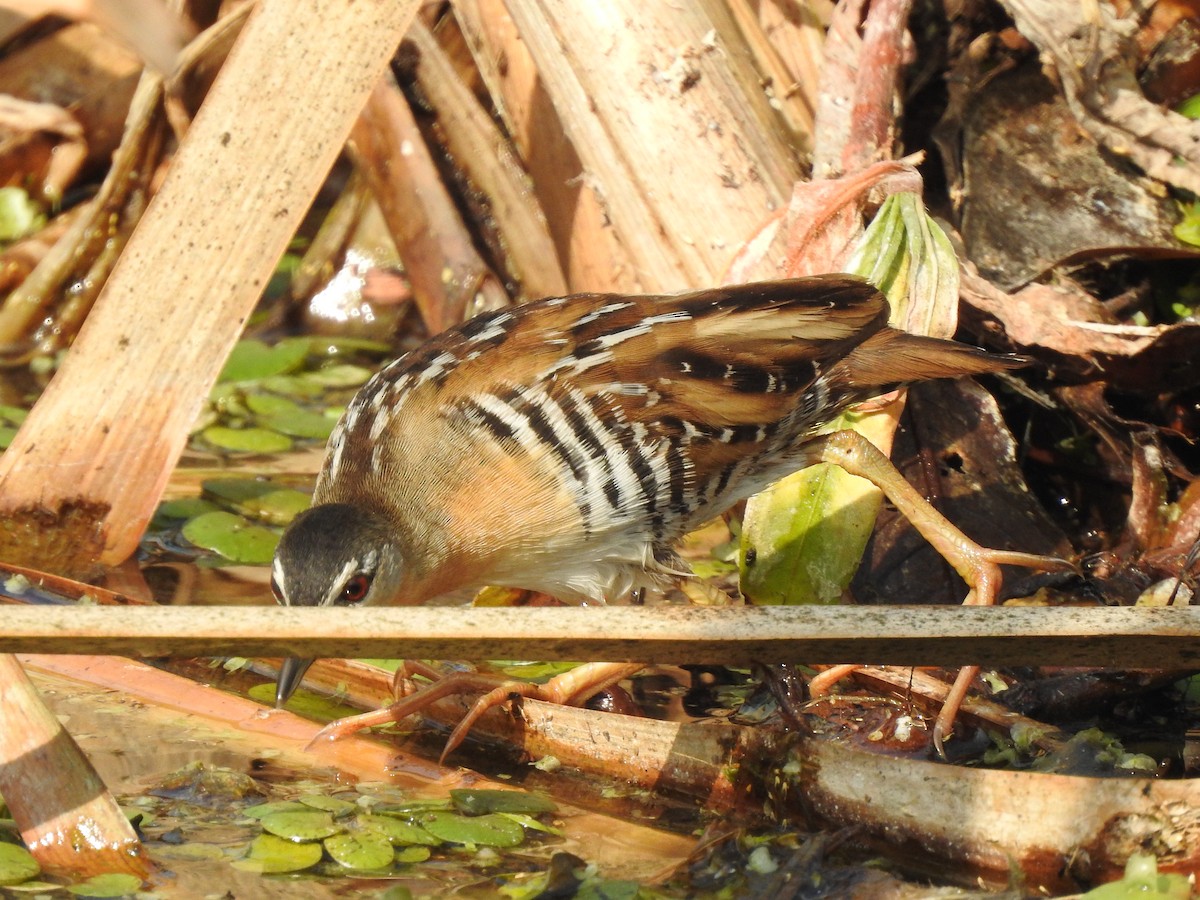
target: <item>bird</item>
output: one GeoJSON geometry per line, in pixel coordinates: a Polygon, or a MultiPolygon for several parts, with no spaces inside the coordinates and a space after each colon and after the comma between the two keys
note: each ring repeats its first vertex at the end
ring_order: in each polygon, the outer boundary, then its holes
{"type": "MultiPolygon", "coordinates": [[[[452,591],[495,586],[535,590],[567,603],[600,604],[667,587],[691,572],[673,547],[685,534],[792,472],[824,459],[872,479],[893,499],[909,490],[901,509],[979,593],[976,602],[992,602],[1001,562],[1049,568],[1052,558],[981,548],[938,515],[871,444],[851,432],[822,433],[821,428],[850,406],[912,382],[1001,371],[1025,364],[1021,357],[995,354],[955,341],[916,335],[888,326],[889,302],[881,291],[857,275],[832,274],[725,286],[668,295],[575,294],[489,311],[441,333],[379,370],[352,399],[331,435],[309,508],[294,519],[280,539],[272,565],[271,586],[278,603],[290,606],[345,607],[418,604],[452,591]]],[[[312,660],[285,660],[277,684],[276,706],[284,706],[312,660]]]]}

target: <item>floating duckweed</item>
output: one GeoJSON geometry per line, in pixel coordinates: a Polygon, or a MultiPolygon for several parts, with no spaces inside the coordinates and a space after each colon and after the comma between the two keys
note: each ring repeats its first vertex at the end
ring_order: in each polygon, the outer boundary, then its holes
{"type": "Polygon", "coordinates": [[[220,508],[209,501],[199,497],[188,497],[165,501],[160,504],[156,513],[156,518],[167,520],[187,520],[208,512],[216,511],[220,508]]]}
{"type": "Polygon", "coordinates": [[[554,812],[558,809],[552,800],[542,796],[518,791],[487,789],[450,789],[449,795],[455,807],[458,811],[468,815],[480,815],[490,813],[521,813],[533,815],[550,812],[554,812]]]}
{"type": "Polygon", "coordinates": [[[358,821],[365,828],[373,830],[387,838],[394,845],[412,845],[437,846],[441,843],[441,839],[431,834],[419,825],[410,821],[392,816],[380,815],[364,815],[359,817],[358,821]]]}
{"type": "Polygon", "coordinates": [[[280,535],[262,526],[252,524],[240,516],[226,511],[214,511],[197,517],[187,522],[182,529],[183,536],[194,545],[218,554],[233,562],[248,564],[265,564],[270,563],[280,535]]]}
{"type": "Polygon", "coordinates": [[[285,488],[270,491],[259,496],[246,500],[241,506],[241,512],[268,524],[279,525],[286,525],[297,515],[311,505],[311,496],[303,491],[285,488]]]}
{"type": "Polygon", "coordinates": [[[544,824],[537,819],[530,815],[522,813],[499,812],[495,814],[501,816],[510,820],[526,829],[540,832],[560,837],[564,835],[563,830],[550,825],[544,824]]]}
{"type": "Polygon", "coordinates": [[[334,822],[332,815],[328,812],[307,808],[302,811],[284,811],[270,813],[261,817],[260,821],[266,831],[281,838],[296,842],[314,841],[329,837],[340,832],[343,826],[334,822]]]}
{"type": "Polygon", "coordinates": [[[395,852],[395,862],[403,864],[413,864],[426,861],[431,858],[432,853],[428,846],[413,845],[398,848],[395,852]]]}
{"type": "Polygon", "coordinates": [[[141,888],[142,880],[138,877],[130,874],[120,873],[95,875],[83,882],[66,887],[69,892],[76,895],[92,898],[109,898],[122,897],[136,893],[141,888]]]}
{"type": "Polygon", "coordinates": [[[211,445],[216,448],[233,452],[240,452],[262,454],[278,453],[291,449],[292,441],[287,436],[267,429],[257,427],[237,428],[215,425],[204,429],[202,437],[211,445]]]}
{"type": "Polygon", "coordinates": [[[384,356],[390,353],[392,348],[386,343],[363,338],[345,337],[311,337],[310,352],[314,355],[336,356],[351,353],[363,353],[379,356],[384,356]]]}
{"type": "Polygon", "coordinates": [[[272,801],[249,807],[242,813],[246,816],[255,819],[261,819],[270,814],[282,812],[298,812],[307,811],[312,808],[298,801],[272,801]]]}
{"type": "Polygon", "coordinates": [[[365,829],[341,833],[327,838],[324,842],[325,851],[341,866],[357,870],[374,870],[386,867],[392,863],[395,854],[391,842],[384,836],[377,832],[365,829]]]}
{"type": "Polygon", "coordinates": [[[303,374],[302,378],[326,388],[347,388],[361,386],[371,377],[372,371],[364,367],[350,364],[336,364],[303,374]]]}
{"type": "Polygon", "coordinates": [[[327,812],[335,817],[347,816],[358,811],[358,806],[354,802],[336,797],[317,794],[310,794],[298,798],[298,802],[306,807],[327,812]]]}
{"type": "Polygon", "coordinates": [[[282,375],[263,379],[259,384],[260,389],[289,397],[298,397],[304,399],[319,397],[327,391],[326,386],[300,376],[290,375],[282,375]]]}
{"type": "Polygon", "coordinates": [[[235,345],[219,377],[219,382],[239,382],[256,381],[273,376],[283,375],[297,370],[303,363],[308,354],[311,343],[308,338],[289,338],[269,346],[258,340],[248,339],[240,341],[235,345]]]}
{"type": "Polygon", "coordinates": [[[269,481],[255,478],[222,478],[203,481],[201,488],[204,493],[219,500],[236,506],[279,489],[277,485],[269,481]]]}
{"type": "Polygon", "coordinates": [[[493,814],[478,816],[466,816],[445,812],[434,812],[421,817],[420,823],[429,833],[447,842],[492,847],[515,847],[524,842],[524,831],[522,827],[504,816],[493,814]]]}
{"type": "Polygon", "coordinates": [[[252,842],[246,857],[233,863],[236,868],[267,874],[274,874],[300,871],[311,867],[321,860],[323,853],[322,845],[314,842],[298,843],[269,834],[261,834],[252,842]]]}

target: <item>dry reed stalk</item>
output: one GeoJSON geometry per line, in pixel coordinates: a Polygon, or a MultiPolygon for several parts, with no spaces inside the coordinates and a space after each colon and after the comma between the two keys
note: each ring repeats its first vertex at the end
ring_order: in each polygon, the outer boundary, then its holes
{"type": "Polygon", "coordinates": [[[542,85],[570,139],[643,288],[650,291],[704,287],[720,282],[736,250],[782,205],[799,173],[798,161],[749,64],[742,37],[730,20],[714,20],[696,5],[666,6],[626,1],[582,6],[558,0],[511,4],[508,10],[538,69],[542,85]]]}
{"type": "Polygon", "coordinates": [[[436,110],[438,132],[444,136],[446,148],[471,183],[487,200],[490,215],[502,237],[502,251],[525,297],[532,298],[563,295],[568,289],[544,215],[535,198],[529,176],[521,166],[513,147],[465,84],[442,48],[418,19],[407,36],[420,53],[415,75],[423,98],[436,110]]]}
{"type": "Polygon", "coordinates": [[[5,609],[0,652],[108,653],[135,656],[215,656],[238,655],[365,658],[487,659],[738,664],[788,662],[958,666],[972,664],[1006,666],[1043,665],[1190,670],[1196,666],[1195,634],[1200,633],[1200,607],[1078,608],[943,606],[861,608],[840,606],[527,608],[395,607],[368,609],[335,609],[272,607],[223,607],[218,618],[206,607],[14,606],[5,609]]]}
{"type": "Polygon", "coordinates": [[[442,182],[408,104],[390,74],[379,81],[350,135],[357,166],[369,183],[401,257],[417,306],[430,333],[437,333],[480,310],[508,305],[508,294],[476,250],[460,214],[442,182]]]}
{"type": "Polygon", "coordinates": [[[28,849],[46,871],[79,879],[107,872],[125,872],[145,878],[149,866],[132,826],[73,739],[47,708],[15,657],[0,653],[0,707],[3,711],[4,728],[0,728],[0,791],[28,849]]]}
{"type": "Polygon", "coordinates": [[[637,291],[639,279],[619,235],[610,227],[596,186],[584,171],[582,163],[544,87],[535,64],[510,17],[505,0],[455,0],[454,11],[488,93],[533,182],[534,192],[543,210],[571,291],[637,291]]]}
{"type": "Polygon", "coordinates": [[[705,0],[706,4],[724,5],[735,19],[768,86],[772,103],[788,122],[796,145],[806,151],[811,151],[815,114],[819,94],[820,74],[826,25],[832,4],[824,0],[767,0],[763,2],[736,0],[724,4],[719,0],[705,0]]]}
{"type": "Polygon", "coordinates": [[[313,1],[265,0],[252,15],[179,151],[161,189],[134,234],[66,361],[0,461],[0,513],[3,517],[2,551],[8,560],[37,560],[41,567],[76,571],[124,560],[137,545],[202,404],[240,330],[414,12],[416,3],[329,5],[313,1]]]}

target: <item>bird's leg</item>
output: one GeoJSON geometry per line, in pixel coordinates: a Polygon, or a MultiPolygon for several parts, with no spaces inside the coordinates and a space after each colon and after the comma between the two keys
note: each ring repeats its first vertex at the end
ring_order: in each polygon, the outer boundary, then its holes
{"type": "MultiPolygon", "coordinates": [[[[901,474],[886,456],[865,438],[853,431],[840,431],[819,438],[809,447],[818,453],[814,461],[833,463],[853,475],[865,478],[879,488],[896,508],[955,570],[965,580],[970,590],[963,604],[993,605],[1001,582],[1001,565],[1012,565],[1047,571],[1069,571],[1075,568],[1069,561],[1053,557],[985,548],[967,536],[936,510],[901,474]]],[[[944,757],[943,740],[951,733],[957,712],[979,667],[971,665],[960,670],[934,726],[933,740],[938,753],[944,757]]],[[[823,672],[809,687],[815,695],[824,691],[855,668],[843,665],[823,672]]]]}
{"type": "Polygon", "coordinates": [[[397,683],[401,682],[406,674],[418,674],[431,679],[433,683],[385,708],[332,722],[319,732],[312,742],[341,739],[369,727],[394,723],[424,710],[437,701],[449,696],[483,692],[451,733],[439,758],[440,764],[459,746],[480,717],[490,709],[520,698],[536,699],[567,706],[579,706],[595,694],[644,668],[642,663],[588,663],[556,676],[543,684],[513,681],[494,675],[472,672],[457,672],[440,678],[434,669],[424,664],[407,661],[397,673],[397,683]]]}

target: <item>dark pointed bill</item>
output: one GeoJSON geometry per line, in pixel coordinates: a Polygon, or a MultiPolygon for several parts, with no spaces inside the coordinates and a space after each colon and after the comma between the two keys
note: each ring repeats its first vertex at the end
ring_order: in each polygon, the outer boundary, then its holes
{"type": "Polygon", "coordinates": [[[282,709],[300,684],[305,673],[314,660],[309,659],[286,658],[282,663],[278,676],[275,706],[282,709]]]}

